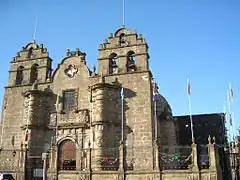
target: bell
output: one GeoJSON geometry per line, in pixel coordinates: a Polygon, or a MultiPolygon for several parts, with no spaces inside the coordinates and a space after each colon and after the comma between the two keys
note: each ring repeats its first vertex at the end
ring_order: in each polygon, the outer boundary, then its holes
{"type": "Polygon", "coordinates": [[[112,66],[113,70],[114,69],[118,68],[117,64],[115,63],[113,63],[112,66]]]}
{"type": "Polygon", "coordinates": [[[128,67],[130,70],[134,71],[135,69],[135,64],[134,63],[130,63],[128,67]]]}

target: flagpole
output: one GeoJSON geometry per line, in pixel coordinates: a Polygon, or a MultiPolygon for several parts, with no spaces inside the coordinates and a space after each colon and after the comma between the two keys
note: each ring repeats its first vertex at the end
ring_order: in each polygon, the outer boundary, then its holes
{"type": "MultiPolygon", "coordinates": [[[[225,126],[227,123],[227,119],[226,106],[224,102],[223,108],[224,118],[223,116],[224,120],[224,123],[223,121],[224,127],[225,130],[226,126],[225,126]]],[[[232,139],[231,138],[229,134],[228,131],[226,131],[228,139],[232,139]]],[[[222,131],[225,132],[225,131],[226,130],[222,131]]]]}
{"type": "Polygon", "coordinates": [[[189,107],[190,118],[191,128],[192,144],[193,143],[195,143],[193,129],[193,122],[192,117],[191,104],[191,100],[190,95],[188,95],[189,107]]]}
{"type": "Polygon", "coordinates": [[[191,130],[192,143],[195,143],[194,137],[193,124],[192,116],[191,103],[191,99],[190,95],[191,91],[190,93],[191,90],[190,87],[191,89],[190,85],[190,81],[188,78],[187,82],[188,80],[188,89],[187,87],[188,97],[189,111],[190,118],[191,130]]]}
{"type": "Polygon", "coordinates": [[[232,138],[233,141],[234,139],[233,131],[232,120],[232,115],[231,108],[230,95],[230,91],[227,91],[227,95],[228,107],[228,112],[229,116],[228,114],[229,119],[230,127],[232,131],[232,136],[229,131],[230,140],[232,138]]]}
{"type": "Polygon", "coordinates": [[[233,142],[235,138],[235,130],[234,132],[235,128],[235,127],[234,123],[235,125],[234,120],[234,112],[232,111],[233,101],[233,89],[231,81],[229,84],[229,99],[230,103],[231,107],[230,105],[231,109],[231,116],[232,120],[231,118],[232,122],[231,121],[232,125],[232,129],[233,137],[233,142]]]}
{"type": "Polygon", "coordinates": [[[125,26],[125,0],[122,0],[122,26],[125,26]]]}
{"type": "Polygon", "coordinates": [[[35,24],[33,36],[33,40],[35,43],[36,39],[37,28],[38,22],[38,15],[37,15],[35,20],[35,24]]]}

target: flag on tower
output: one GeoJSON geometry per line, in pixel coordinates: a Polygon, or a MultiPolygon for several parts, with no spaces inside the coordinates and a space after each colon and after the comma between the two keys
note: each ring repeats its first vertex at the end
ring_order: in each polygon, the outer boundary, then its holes
{"type": "Polygon", "coordinates": [[[231,114],[230,112],[229,117],[230,126],[232,126],[232,112],[231,114]]]}
{"type": "Polygon", "coordinates": [[[191,88],[190,81],[191,80],[187,79],[187,92],[189,96],[191,93],[191,88]]]}
{"type": "Polygon", "coordinates": [[[229,88],[230,88],[229,93],[229,97],[231,102],[233,102],[233,90],[232,83],[230,81],[229,88]]]}
{"type": "Polygon", "coordinates": [[[121,94],[120,92],[121,95],[121,98],[124,99],[124,90],[122,86],[121,90],[121,94]]]}

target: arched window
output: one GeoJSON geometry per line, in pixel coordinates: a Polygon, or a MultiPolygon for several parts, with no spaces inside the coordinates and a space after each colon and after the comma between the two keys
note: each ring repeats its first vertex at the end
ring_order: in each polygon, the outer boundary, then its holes
{"type": "Polygon", "coordinates": [[[33,47],[31,47],[28,51],[28,58],[32,58],[33,56],[33,47]]]}
{"type": "Polygon", "coordinates": [[[30,79],[30,83],[33,83],[37,80],[38,76],[38,66],[39,68],[38,64],[34,64],[33,66],[32,64],[31,70],[30,79]]]}
{"type": "Polygon", "coordinates": [[[114,53],[110,55],[110,59],[109,59],[110,61],[109,65],[110,65],[109,69],[111,74],[112,72],[114,74],[118,72],[118,58],[117,54],[114,53]]]}
{"type": "Polygon", "coordinates": [[[135,71],[136,67],[136,56],[134,52],[132,51],[130,51],[127,55],[127,70],[128,72],[132,72],[135,71]]]}
{"type": "Polygon", "coordinates": [[[21,85],[23,81],[23,72],[24,68],[25,67],[21,66],[19,67],[18,67],[16,75],[16,79],[15,84],[17,85],[21,85]]]}
{"type": "Polygon", "coordinates": [[[121,35],[120,33],[119,40],[119,45],[121,46],[125,46],[126,45],[125,34],[123,32],[121,35]]]}
{"type": "Polygon", "coordinates": [[[64,140],[59,146],[59,150],[58,155],[59,153],[58,160],[58,169],[61,170],[76,170],[76,145],[73,141],[69,140],[64,140]]]}

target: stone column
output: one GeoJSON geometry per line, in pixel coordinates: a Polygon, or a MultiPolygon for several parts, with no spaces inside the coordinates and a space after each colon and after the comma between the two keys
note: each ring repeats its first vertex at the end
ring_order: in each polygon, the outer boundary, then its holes
{"type": "Polygon", "coordinates": [[[56,150],[54,145],[53,144],[50,148],[49,153],[49,169],[47,171],[47,177],[49,180],[53,180],[55,179],[57,174],[56,161],[57,157],[56,157],[57,155],[56,150]]]}
{"type": "Polygon", "coordinates": [[[82,163],[83,149],[81,148],[77,148],[76,151],[76,170],[78,171],[82,170],[82,163]]]}
{"type": "Polygon", "coordinates": [[[192,150],[192,160],[191,169],[194,171],[199,171],[198,164],[197,159],[198,161],[197,156],[197,145],[194,143],[193,142],[191,146],[192,150]]]}
{"type": "Polygon", "coordinates": [[[208,141],[208,145],[209,159],[210,166],[209,169],[213,170],[217,170],[216,167],[217,163],[216,165],[217,158],[216,160],[216,154],[214,146],[215,148],[215,141],[212,145],[211,141],[211,137],[209,135],[208,141]]]}
{"type": "Polygon", "coordinates": [[[125,173],[124,175],[125,172],[124,165],[124,145],[122,141],[121,142],[119,148],[119,170],[118,168],[119,176],[119,180],[124,180],[125,173]]]}
{"type": "Polygon", "coordinates": [[[29,95],[29,99],[28,114],[28,125],[30,125],[34,124],[33,119],[33,115],[34,111],[33,113],[34,109],[33,111],[34,107],[35,97],[31,94],[29,95]]]}
{"type": "Polygon", "coordinates": [[[93,102],[93,113],[92,124],[94,127],[95,128],[91,127],[94,129],[94,139],[93,146],[94,148],[92,154],[93,155],[92,168],[93,170],[98,171],[102,170],[102,162],[101,162],[103,159],[103,151],[104,139],[103,135],[104,125],[104,105],[105,93],[104,86],[105,82],[104,81],[104,77],[101,77],[101,82],[93,86],[92,90],[93,102]]]}
{"type": "Polygon", "coordinates": [[[93,160],[92,165],[94,170],[102,170],[102,164],[101,166],[102,162],[101,162],[103,159],[103,147],[104,143],[103,136],[103,125],[95,125],[95,137],[94,146],[95,148],[93,150],[93,160]]]}
{"type": "Polygon", "coordinates": [[[120,96],[120,86],[116,84],[111,84],[105,83],[105,80],[103,76],[101,76],[100,83],[94,84],[91,88],[92,92],[93,110],[92,127],[94,130],[94,139],[93,146],[94,148],[92,152],[93,158],[92,166],[94,170],[102,170],[103,161],[109,161],[107,156],[105,160],[105,155],[111,156],[111,152],[109,153],[105,153],[111,148],[116,148],[116,143],[115,145],[116,140],[114,139],[116,136],[114,127],[121,122],[118,120],[116,111],[117,105],[117,96],[120,96]],[[112,136],[109,138],[107,137],[112,136]]]}
{"type": "Polygon", "coordinates": [[[53,147],[51,146],[49,150],[49,169],[55,169],[55,159],[56,157],[55,156],[56,154],[53,147]]]}
{"type": "Polygon", "coordinates": [[[160,170],[159,165],[160,165],[159,158],[159,149],[158,144],[156,139],[154,142],[154,151],[155,155],[154,153],[155,160],[155,164],[154,168],[157,172],[158,171],[160,170]]]}

